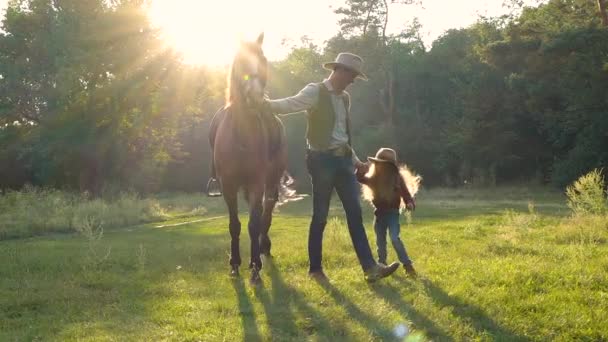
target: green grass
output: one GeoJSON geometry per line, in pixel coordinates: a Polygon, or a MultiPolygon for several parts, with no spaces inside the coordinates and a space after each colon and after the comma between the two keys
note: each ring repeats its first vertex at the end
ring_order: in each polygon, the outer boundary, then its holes
{"type": "MultiPolygon", "coordinates": [[[[168,212],[184,214],[170,221],[126,227],[106,227],[102,235],[58,234],[0,242],[0,341],[122,340],[127,341],[247,341],[288,340],[337,341],[399,340],[394,336],[395,327],[408,327],[408,341],[510,340],[608,341],[608,219],[604,216],[570,216],[564,195],[544,191],[512,188],[483,190],[438,190],[421,192],[411,224],[402,220],[402,238],[421,276],[418,280],[408,279],[402,269],[395,276],[372,285],[364,282],[336,198],[324,239],[324,266],[332,283],[321,286],[306,277],[308,262],[306,248],[311,199],[279,207],[271,232],[275,259],[265,264],[262,271],[263,285],[256,288],[249,286],[245,266],[241,280],[228,277],[229,236],[222,200],[166,195],[157,199],[168,212]]],[[[240,249],[246,266],[249,241],[244,214],[240,249]]],[[[374,242],[371,211],[366,207],[365,220],[372,246],[374,242]]],[[[389,245],[389,259],[396,256],[389,245]]]]}

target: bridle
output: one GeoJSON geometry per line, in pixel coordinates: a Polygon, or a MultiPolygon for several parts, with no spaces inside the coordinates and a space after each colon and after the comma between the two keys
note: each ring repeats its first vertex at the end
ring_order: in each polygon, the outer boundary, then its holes
{"type": "Polygon", "coordinates": [[[246,50],[247,55],[257,59],[257,62],[253,71],[244,73],[239,76],[238,83],[239,90],[244,96],[245,102],[252,102],[254,103],[260,100],[263,95],[263,90],[265,89],[267,81],[267,61],[264,55],[259,51],[252,51],[246,50]],[[259,92],[260,90],[259,98],[253,99],[251,97],[251,93],[257,85],[259,92]]]}

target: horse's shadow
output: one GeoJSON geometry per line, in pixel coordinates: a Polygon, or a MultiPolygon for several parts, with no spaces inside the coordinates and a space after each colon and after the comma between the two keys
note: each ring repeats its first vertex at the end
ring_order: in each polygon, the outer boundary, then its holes
{"type": "MultiPolygon", "coordinates": [[[[254,289],[255,297],[262,303],[267,320],[270,335],[269,340],[290,340],[297,338],[298,327],[296,326],[295,319],[290,307],[289,302],[285,300],[289,295],[288,291],[284,288],[279,289],[274,281],[270,293],[266,288],[263,283],[258,285],[254,289]]],[[[268,270],[270,265],[267,261],[265,264],[265,270],[268,270]]]]}
{"type": "Polygon", "coordinates": [[[232,278],[232,284],[236,293],[237,297],[238,306],[243,328],[243,341],[263,341],[258,330],[255,318],[255,313],[251,302],[247,293],[247,290],[241,277],[232,278]]]}
{"type": "Polygon", "coordinates": [[[264,271],[270,277],[271,287],[270,293],[263,285],[255,288],[255,294],[262,304],[264,308],[268,322],[270,334],[270,340],[299,340],[317,337],[329,337],[324,335],[330,334],[331,340],[339,340],[350,339],[349,332],[344,325],[334,322],[325,317],[297,290],[286,283],[274,262],[271,258],[266,258],[264,271]],[[294,313],[298,314],[297,318],[294,313]]]}
{"type": "MultiPolygon", "coordinates": [[[[268,327],[267,336],[262,336],[256,321],[252,303],[247,291],[247,287],[241,278],[233,280],[233,285],[236,291],[243,329],[243,341],[279,340],[298,340],[316,338],[335,340],[356,340],[357,338],[344,324],[323,316],[303,294],[285,282],[277,266],[270,259],[266,259],[264,272],[270,279],[270,287],[261,284],[253,288],[254,296],[263,305],[268,327]]],[[[492,340],[515,341],[529,341],[526,337],[519,335],[494,321],[481,309],[451,296],[426,278],[419,281],[420,286],[398,275],[397,278],[406,289],[416,291],[422,288],[438,307],[453,307],[452,312],[481,335],[490,336],[492,340]]],[[[371,286],[372,290],[421,331],[430,339],[440,341],[455,341],[450,334],[404,300],[400,290],[390,283],[382,282],[371,286]]],[[[342,306],[350,318],[373,332],[380,340],[395,340],[394,332],[379,319],[361,309],[332,284],[327,282],[318,283],[337,305],[342,306]]]]}

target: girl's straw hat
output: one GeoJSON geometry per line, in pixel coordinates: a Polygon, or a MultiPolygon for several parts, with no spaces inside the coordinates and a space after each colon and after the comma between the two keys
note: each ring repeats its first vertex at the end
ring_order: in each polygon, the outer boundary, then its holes
{"type": "Polygon", "coordinates": [[[384,148],[384,147],[379,149],[375,156],[376,157],[368,157],[369,162],[389,163],[397,167],[398,167],[397,162],[397,156],[396,151],[390,148],[384,148]]]}

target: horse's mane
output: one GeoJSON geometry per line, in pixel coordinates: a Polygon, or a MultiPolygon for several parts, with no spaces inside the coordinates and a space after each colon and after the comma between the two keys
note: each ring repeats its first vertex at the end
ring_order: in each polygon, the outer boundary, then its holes
{"type": "Polygon", "coordinates": [[[240,102],[241,93],[239,88],[240,66],[242,58],[240,55],[243,52],[239,51],[235,57],[229,71],[227,81],[226,96],[225,100],[226,104],[232,104],[240,102]]]}

